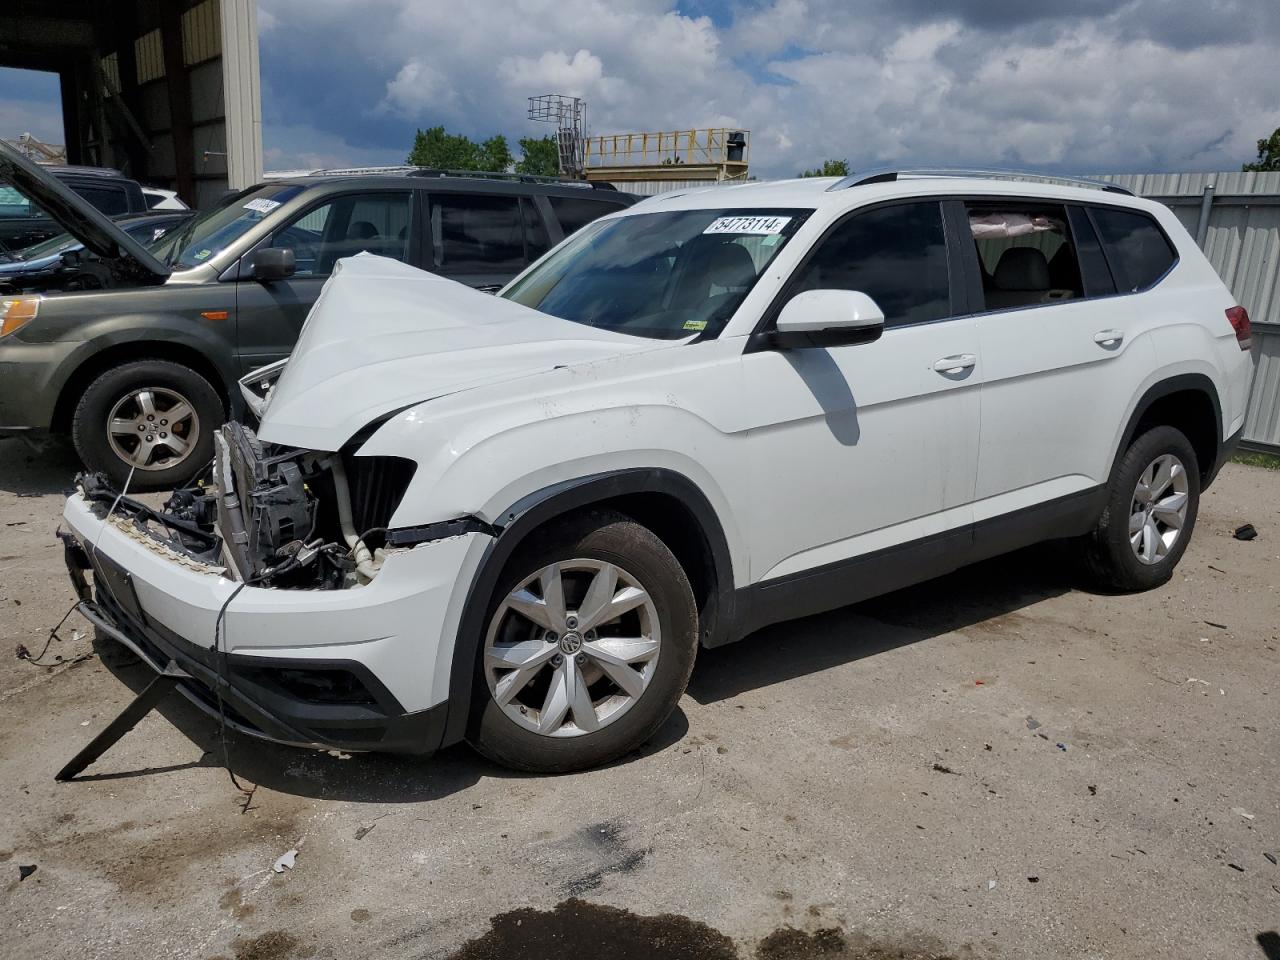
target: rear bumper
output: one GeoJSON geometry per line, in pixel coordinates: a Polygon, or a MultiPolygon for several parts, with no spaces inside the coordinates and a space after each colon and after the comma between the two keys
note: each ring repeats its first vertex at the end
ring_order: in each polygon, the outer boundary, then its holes
{"type": "Polygon", "coordinates": [[[346,590],[284,590],[245,586],[167,549],[118,516],[104,523],[100,508],[75,495],[68,499],[64,515],[71,531],[66,556],[73,583],[84,580],[84,567],[92,571],[92,586],[79,587],[82,612],[106,633],[138,652],[154,670],[164,670],[171,664],[186,674],[180,689],[200,708],[216,715],[220,693],[228,720],[246,733],[285,744],[427,754],[441,746],[448,706],[446,697],[436,695],[438,662],[443,662],[445,690],[452,657],[452,598],[476,533],[426,544],[391,555],[372,584],[346,590]]]}

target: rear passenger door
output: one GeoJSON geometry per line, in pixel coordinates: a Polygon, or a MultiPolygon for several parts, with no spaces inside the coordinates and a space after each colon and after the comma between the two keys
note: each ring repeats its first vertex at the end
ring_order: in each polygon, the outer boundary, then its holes
{"type": "MultiPolygon", "coordinates": [[[[1099,221],[1086,205],[992,198],[963,204],[970,231],[968,283],[978,313],[984,375],[975,521],[983,520],[1086,491],[1106,482],[1111,465],[1112,445],[1133,394],[1154,363],[1151,339],[1142,335],[1153,319],[1145,315],[1143,298],[1123,295],[1131,285],[1127,279],[1114,277],[1100,241],[1099,221]]],[[[1166,246],[1165,267],[1174,262],[1166,246]]],[[[1109,224],[1112,215],[1104,210],[1101,214],[1109,224]]]]}
{"type": "Polygon", "coordinates": [[[237,288],[237,327],[242,373],[289,355],[310,309],[339,259],[365,251],[405,262],[414,262],[413,193],[409,189],[332,195],[307,209],[279,228],[255,250],[264,247],[290,248],[295,253],[296,273],[288,279],[263,283],[248,277],[252,253],[246,255],[237,288]]]}
{"type": "Polygon", "coordinates": [[[429,196],[429,256],[427,269],[486,292],[495,292],[549,248],[550,239],[542,216],[532,198],[498,192],[470,193],[434,191],[429,196]]]}

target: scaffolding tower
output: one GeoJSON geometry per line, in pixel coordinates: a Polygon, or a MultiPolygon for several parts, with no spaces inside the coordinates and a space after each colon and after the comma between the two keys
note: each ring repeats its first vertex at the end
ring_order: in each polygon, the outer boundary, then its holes
{"type": "Polygon", "coordinates": [[[583,177],[586,165],[585,148],[585,103],[581,98],[555,94],[529,96],[528,120],[555,123],[560,172],[564,176],[578,178],[583,177]]]}

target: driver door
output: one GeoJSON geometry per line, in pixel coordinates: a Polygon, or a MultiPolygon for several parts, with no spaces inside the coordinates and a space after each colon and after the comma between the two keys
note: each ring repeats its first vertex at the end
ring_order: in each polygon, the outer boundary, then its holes
{"type": "Polygon", "coordinates": [[[407,189],[334,195],[301,213],[257,247],[292,248],[297,266],[293,277],[265,283],[251,278],[252,252],[245,256],[237,286],[237,312],[241,374],[289,356],[311,307],[339,259],[366,251],[410,263],[413,250],[413,192],[407,189]]]}
{"type": "Polygon", "coordinates": [[[886,315],[885,329],[877,341],[845,346],[750,350],[744,357],[744,381],[751,385],[749,448],[752,476],[751,578],[754,586],[749,617],[754,626],[835,607],[954,569],[968,551],[978,457],[980,361],[976,320],[956,317],[950,280],[954,249],[948,242],[942,203],[935,200],[892,203],[852,213],[830,230],[797,270],[777,307],[792,295],[809,289],[850,289],[868,293],[886,315]]]}

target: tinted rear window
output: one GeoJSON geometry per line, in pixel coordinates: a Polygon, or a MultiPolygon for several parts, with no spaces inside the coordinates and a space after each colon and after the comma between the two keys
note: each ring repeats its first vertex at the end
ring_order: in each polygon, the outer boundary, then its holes
{"type": "Polygon", "coordinates": [[[598,218],[621,209],[618,205],[598,200],[576,197],[547,197],[566,237],[598,218]]]}
{"type": "Polygon", "coordinates": [[[76,185],[72,189],[101,212],[109,216],[122,214],[129,212],[128,196],[123,188],[110,186],[86,185],[76,185]]]}
{"type": "Polygon", "coordinates": [[[1176,261],[1176,254],[1163,232],[1151,217],[1145,214],[1113,208],[1093,207],[1091,211],[1119,289],[1129,292],[1145,289],[1155,284],[1176,261]]]}

